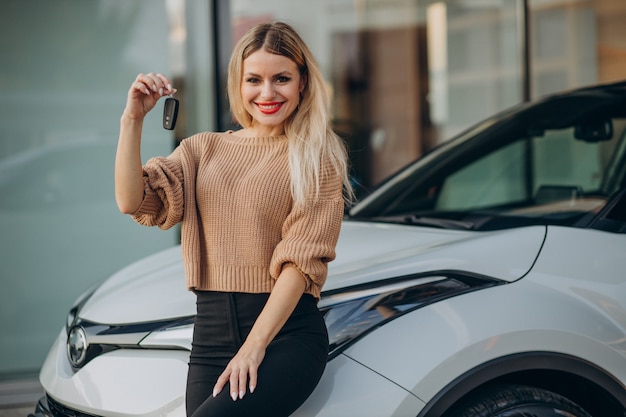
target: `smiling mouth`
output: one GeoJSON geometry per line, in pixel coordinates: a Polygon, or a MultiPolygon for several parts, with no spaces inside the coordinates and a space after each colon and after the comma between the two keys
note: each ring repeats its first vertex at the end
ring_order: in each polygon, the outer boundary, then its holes
{"type": "Polygon", "coordinates": [[[256,103],[257,106],[262,113],[267,114],[272,114],[278,112],[281,108],[283,104],[282,102],[273,102],[269,103],[256,103]]]}

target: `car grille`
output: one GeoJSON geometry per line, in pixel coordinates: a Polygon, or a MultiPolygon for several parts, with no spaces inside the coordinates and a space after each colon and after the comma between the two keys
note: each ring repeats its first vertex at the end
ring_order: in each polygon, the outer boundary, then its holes
{"type": "Polygon", "coordinates": [[[67,407],[61,404],[49,397],[47,397],[47,401],[49,410],[53,417],[100,417],[98,416],[84,413],[67,407]]]}

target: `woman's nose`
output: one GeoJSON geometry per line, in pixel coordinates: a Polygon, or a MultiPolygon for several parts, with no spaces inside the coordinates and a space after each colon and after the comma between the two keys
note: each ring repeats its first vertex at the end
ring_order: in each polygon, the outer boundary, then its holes
{"type": "Polygon", "coordinates": [[[275,92],[273,84],[270,82],[265,82],[262,87],[261,94],[261,98],[265,100],[267,100],[271,99],[275,96],[275,92]]]}

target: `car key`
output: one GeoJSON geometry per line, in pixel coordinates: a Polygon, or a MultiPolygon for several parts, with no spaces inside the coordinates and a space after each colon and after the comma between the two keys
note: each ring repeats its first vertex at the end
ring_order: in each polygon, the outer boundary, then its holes
{"type": "Polygon", "coordinates": [[[179,104],[178,100],[170,96],[166,99],[164,104],[163,119],[163,128],[168,130],[172,130],[175,128],[178,112],[179,104]]]}

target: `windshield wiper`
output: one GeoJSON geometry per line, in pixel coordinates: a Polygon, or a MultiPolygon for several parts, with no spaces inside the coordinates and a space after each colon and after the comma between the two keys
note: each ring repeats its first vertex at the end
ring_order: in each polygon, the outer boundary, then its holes
{"type": "Polygon", "coordinates": [[[416,215],[412,215],[405,218],[405,222],[409,224],[414,225],[426,226],[457,230],[473,230],[476,225],[474,222],[454,220],[450,219],[429,217],[425,217],[416,215]]]}

